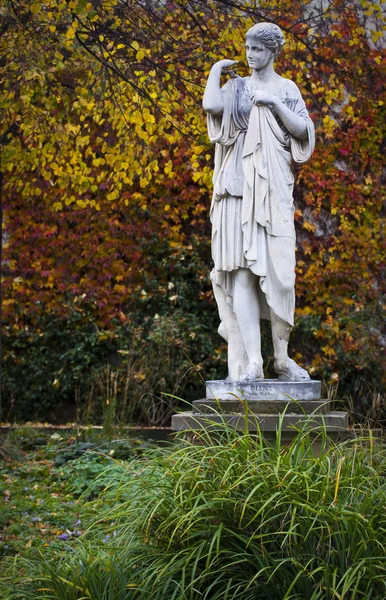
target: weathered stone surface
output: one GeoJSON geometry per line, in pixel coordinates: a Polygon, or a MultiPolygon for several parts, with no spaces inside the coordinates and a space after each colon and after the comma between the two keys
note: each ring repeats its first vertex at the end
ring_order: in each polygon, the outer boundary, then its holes
{"type": "Polygon", "coordinates": [[[195,414],[189,411],[172,416],[172,429],[176,431],[189,430],[197,430],[204,429],[210,431],[215,431],[220,428],[222,424],[241,430],[245,430],[247,425],[248,431],[253,432],[259,431],[263,432],[276,432],[279,424],[279,420],[282,420],[281,431],[293,431],[293,428],[300,425],[305,420],[309,421],[310,429],[315,431],[320,430],[323,424],[328,433],[335,432],[344,432],[348,427],[348,412],[332,411],[323,415],[317,414],[310,417],[310,415],[289,414],[281,415],[271,415],[257,414],[248,416],[237,414],[226,415],[206,414],[195,414]]]}
{"type": "Polygon", "coordinates": [[[282,381],[275,379],[270,380],[244,381],[231,382],[224,380],[206,381],[206,399],[233,400],[237,399],[246,400],[321,400],[321,382],[312,380],[304,381],[282,381]]]}
{"type": "Polygon", "coordinates": [[[241,401],[235,398],[223,400],[215,399],[201,399],[193,402],[193,414],[214,414],[218,413],[222,414],[243,413],[247,410],[252,413],[273,414],[277,414],[285,412],[289,413],[300,414],[327,413],[329,410],[330,402],[326,400],[310,400],[290,401],[289,399],[279,400],[245,400],[241,401]]]}
{"type": "Polygon", "coordinates": [[[274,62],[284,43],[283,33],[276,24],[259,22],[246,32],[246,58],[251,71],[250,77],[232,76],[232,66],[238,61],[230,59],[220,59],[211,67],[203,99],[203,107],[208,117],[208,132],[211,142],[216,144],[213,195],[210,214],[212,225],[212,256],[214,263],[211,278],[221,321],[219,332],[228,344],[228,375],[238,381],[257,381],[263,376],[260,320],[268,318],[271,322],[274,357],[273,369],[280,379],[287,381],[304,381],[310,379],[309,373],[288,356],[288,344],[295,306],[295,236],[293,198],[294,177],[292,171],[292,163],[303,164],[311,158],[315,145],[314,126],[296,85],[274,71],[274,62]],[[224,74],[231,75],[223,89],[221,79],[224,74]]]}

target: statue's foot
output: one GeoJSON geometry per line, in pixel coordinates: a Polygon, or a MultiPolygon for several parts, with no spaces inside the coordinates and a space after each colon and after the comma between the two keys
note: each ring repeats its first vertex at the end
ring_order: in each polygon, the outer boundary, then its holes
{"type": "Polygon", "coordinates": [[[225,380],[225,382],[230,383],[235,383],[236,381],[236,379],[230,375],[228,375],[225,380]]]}
{"type": "Polygon", "coordinates": [[[274,369],[278,376],[278,380],[295,381],[305,381],[310,380],[310,377],[306,370],[301,367],[292,359],[288,358],[287,360],[280,363],[274,362],[274,369]]]}
{"type": "Polygon", "coordinates": [[[262,366],[261,366],[256,363],[253,363],[249,364],[246,370],[240,377],[239,381],[247,381],[245,382],[264,379],[264,375],[262,366]]]}

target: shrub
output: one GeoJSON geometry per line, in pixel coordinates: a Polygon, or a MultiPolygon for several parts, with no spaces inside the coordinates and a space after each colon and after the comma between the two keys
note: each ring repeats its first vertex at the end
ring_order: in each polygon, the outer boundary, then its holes
{"type": "Polygon", "coordinates": [[[333,600],[385,599],[386,593],[386,514],[385,450],[371,439],[356,439],[338,444],[329,443],[324,433],[319,434],[322,449],[317,456],[314,452],[311,423],[304,423],[290,446],[281,448],[279,430],[276,445],[268,446],[260,437],[225,428],[215,435],[199,434],[194,441],[186,441],[141,463],[135,462],[118,476],[115,472],[103,495],[104,509],[82,542],[54,561],[39,560],[25,565],[28,575],[23,582],[19,575],[17,591],[9,591],[6,599],[33,598],[40,588],[40,597],[73,600],[83,598],[103,599],[246,600],[333,600]]]}
{"type": "Polygon", "coordinates": [[[215,330],[195,314],[176,309],[171,314],[157,315],[132,314],[124,323],[113,321],[109,327],[98,326],[93,316],[93,305],[80,299],[69,305],[66,315],[42,314],[30,321],[27,315],[21,315],[17,325],[6,325],[4,334],[3,419],[22,421],[41,418],[51,421],[75,419],[77,408],[88,422],[99,422],[111,417],[113,421],[130,422],[134,421],[154,425],[164,425],[175,411],[175,404],[161,394],[167,391],[192,400],[202,394],[203,383],[197,371],[204,371],[209,379],[218,363],[220,355],[214,351],[214,339],[219,339],[215,330]],[[110,415],[106,417],[106,402],[112,399],[116,404],[108,404],[110,415]]]}

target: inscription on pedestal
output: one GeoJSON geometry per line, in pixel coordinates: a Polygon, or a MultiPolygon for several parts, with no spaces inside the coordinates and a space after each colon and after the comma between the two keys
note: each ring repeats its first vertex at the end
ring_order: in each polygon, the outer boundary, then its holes
{"type": "Polygon", "coordinates": [[[206,381],[206,399],[212,399],[229,400],[233,399],[248,400],[277,400],[292,399],[297,401],[304,400],[319,400],[321,397],[321,382],[310,380],[300,382],[296,382],[275,380],[260,380],[253,382],[231,382],[224,380],[206,381]]]}
{"type": "Polygon", "coordinates": [[[272,386],[268,386],[264,387],[260,385],[257,385],[252,382],[250,385],[250,391],[258,398],[266,399],[267,396],[269,400],[274,398],[276,393],[274,387],[272,386]]]}

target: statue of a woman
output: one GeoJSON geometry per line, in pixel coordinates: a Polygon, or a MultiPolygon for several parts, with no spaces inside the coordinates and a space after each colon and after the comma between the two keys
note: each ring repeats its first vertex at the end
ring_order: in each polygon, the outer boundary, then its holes
{"type": "Polygon", "coordinates": [[[203,100],[203,106],[208,115],[209,138],[215,144],[214,191],[211,209],[213,270],[211,276],[221,321],[219,332],[228,342],[228,357],[229,379],[240,381],[251,381],[264,378],[260,336],[260,318],[266,318],[271,321],[274,352],[274,368],[279,378],[296,381],[309,379],[308,373],[288,357],[288,340],[294,318],[295,296],[295,243],[292,160],[299,165],[309,160],[314,148],[314,128],[298,88],[293,82],[278,75],[274,70],[274,60],[284,44],[284,37],[279,27],[270,23],[259,23],[248,31],[246,37],[246,56],[252,75],[243,79],[228,70],[237,61],[221,60],[211,68],[203,100]],[[229,72],[234,76],[220,89],[220,77],[223,72],[229,72]]]}

